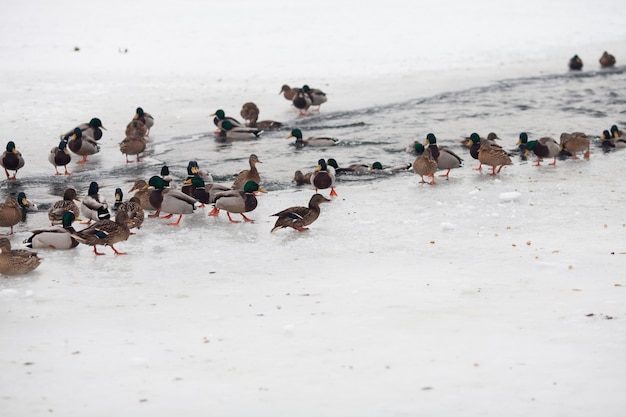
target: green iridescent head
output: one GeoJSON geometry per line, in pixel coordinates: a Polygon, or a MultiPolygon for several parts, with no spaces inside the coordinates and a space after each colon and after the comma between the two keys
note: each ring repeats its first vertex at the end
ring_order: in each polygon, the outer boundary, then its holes
{"type": "Polygon", "coordinates": [[[253,193],[259,190],[259,186],[256,182],[252,181],[247,181],[244,186],[244,187],[243,191],[246,193],[253,193]]]}

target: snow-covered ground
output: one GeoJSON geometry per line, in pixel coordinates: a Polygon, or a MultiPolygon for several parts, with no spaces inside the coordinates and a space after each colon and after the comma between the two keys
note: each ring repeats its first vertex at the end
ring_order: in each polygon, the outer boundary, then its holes
{"type": "MultiPolygon", "coordinates": [[[[39,251],[46,261],[32,274],[0,280],[0,408],[5,416],[211,415],[470,416],[621,416],[625,408],[626,346],[626,226],[623,152],[597,153],[589,159],[538,168],[516,162],[495,178],[472,171],[474,160],[437,186],[419,185],[417,176],[407,174],[376,181],[352,181],[337,188],[339,194],[305,234],[284,230],[270,234],[273,213],[292,205],[305,205],[311,194],[309,187],[281,189],[260,197],[253,224],[230,225],[225,219],[207,219],[205,210],[185,218],[177,229],[153,219],[120,247],[130,255],[96,257],[88,246],[71,251],[39,251]]],[[[258,102],[264,119],[297,119],[289,104],[277,94],[282,84],[304,82],[323,88],[331,97],[321,111],[331,114],[459,90],[502,79],[565,72],[568,58],[577,52],[592,71],[603,49],[613,52],[620,66],[626,58],[625,6],[619,1],[497,2],[493,1],[353,2],[225,1],[133,2],[9,1],[0,15],[0,135],[17,142],[28,163],[17,176],[33,200],[49,204],[65,186],[94,177],[103,182],[123,158],[115,147],[138,102],[157,117],[151,144],[160,148],[179,145],[168,139],[212,131],[210,113],[221,107],[234,114],[246,100],[258,102]],[[102,117],[107,130],[102,152],[83,168],[72,164],[75,178],[53,178],[45,155],[61,132],[94,116],[102,117]]],[[[17,228],[13,246],[48,219],[37,212],[17,228]]],[[[124,167],[117,176],[131,183],[145,168],[124,167]]],[[[283,162],[267,156],[262,169],[277,174],[283,162]]],[[[623,107],[606,117],[625,126],[623,107]]],[[[219,170],[220,149],[211,148],[209,158],[219,170]]],[[[16,188],[3,180],[2,197],[16,188]]],[[[255,146],[241,145],[245,157],[255,146]]],[[[398,138],[403,145],[417,137],[398,138]]]]}

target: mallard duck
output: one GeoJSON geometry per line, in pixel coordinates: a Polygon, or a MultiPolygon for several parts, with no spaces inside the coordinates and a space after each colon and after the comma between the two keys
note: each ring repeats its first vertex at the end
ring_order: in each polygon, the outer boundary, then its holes
{"type": "Polygon", "coordinates": [[[16,224],[25,219],[26,212],[28,208],[29,203],[24,193],[20,192],[17,197],[17,199],[11,195],[7,196],[5,202],[0,204],[0,227],[10,227],[10,231],[9,236],[14,234],[13,228],[16,224]]]}
{"type": "Polygon", "coordinates": [[[99,118],[93,118],[87,123],[83,123],[79,125],[75,128],[69,131],[62,135],[61,134],[61,138],[66,140],[74,134],[76,128],[80,130],[83,137],[89,137],[97,141],[101,139],[103,135],[102,129],[106,130],[99,118]]]}
{"type": "Polygon", "coordinates": [[[318,147],[326,147],[335,145],[340,141],[336,138],[327,136],[315,136],[303,139],[302,131],[297,128],[291,130],[291,132],[287,139],[294,137],[296,138],[295,145],[297,148],[301,148],[305,146],[318,147]]]}
{"type": "Polygon", "coordinates": [[[164,187],[167,188],[171,186],[172,188],[176,188],[176,187],[172,185],[173,186],[169,185],[173,182],[173,178],[170,174],[169,168],[167,165],[163,165],[160,171],[160,175],[164,182],[164,187]]]}
{"type": "Polygon", "coordinates": [[[81,243],[88,245],[93,247],[94,254],[99,255],[105,254],[97,251],[97,245],[110,246],[114,253],[118,255],[124,255],[127,253],[118,251],[114,246],[114,244],[127,240],[131,234],[129,227],[132,223],[132,219],[127,211],[122,210],[117,212],[115,220],[105,219],[97,221],[81,231],[71,233],[71,236],[81,243]]]}
{"type": "Polygon", "coordinates": [[[299,88],[297,92],[292,101],[292,103],[300,112],[300,116],[306,115],[310,106],[312,105],[312,101],[309,95],[305,93],[303,89],[299,88]]]}
{"type": "MultiPolygon", "coordinates": [[[[461,146],[468,148],[470,148],[471,147],[473,143],[471,139],[471,134],[470,137],[465,138],[460,142],[461,146]]],[[[487,137],[486,139],[492,141],[497,140],[501,140],[495,132],[490,132],[487,137]]],[[[479,139],[483,140],[485,139],[483,139],[479,137],[479,139]]]]}
{"type": "Polygon", "coordinates": [[[135,228],[140,229],[143,223],[145,216],[144,210],[141,206],[139,198],[134,196],[130,199],[126,201],[123,201],[123,192],[121,188],[116,188],[115,193],[115,202],[113,208],[114,212],[115,211],[123,210],[128,212],[131,222],[130,229],[135,228]]]}
{"type": "Polygon", "coordinates": [[[481,164],[492,166],[492,175],[499,173],[504,166],[512,164],[509,154],[500,146],[489,140],[480,140],[480,147],[478,153],[478,159],[481,164]],[[498,168],[496,172],[496,167],[498,168]]]}
{"type": "Polygon", "coordinates": [[[127,136],[119,145],[120,151],[124,154],[126,159],[126,163],[134,162],[128,160],[128,155],[136,155],[136,159],[135,162],[141,162],[140,154],[144,152],[146,148],[147,141],[144,136],[127,136]]]}
{"type": "Polygon", "coordinates": [[[249,140],[258,139],[263,131],[257,128],[251,127],[242,127],[234,126],[230,121],[226,120],[221,123],[221,128],[217,136],[217,141],[249,140]]]}
{"type": "Polygon", "coordinates": [[[25,274],[37,268],[44,259],[38,257],[37,253],[22,249],[11,249],[11,243],[9,239],[5,238],[0,238],[0,274],[7,275],[18,275],[25,274]]]}
{"type": "MultiPolygon", "coordinates": [[[[135,191],[134,197],[138,198],[142,209],[156,211],[157,209],[150,201],[150,195],[152,191],[153,191],[145,180],[139,179],[135,181],[133,187],[128,191],[131,192],[135,191]]],[[[166,187],[164,179],[163,181],[164,187],[166,187]]]]}
{"type": "Polygon", "coordinates": [[[17,150],[14,141],[9,141],[6,146],[6,150],[4,151],[0,157],[0,165],[4,168],[7,179],[11,180],[15,180],[16,178],[17,171],[23,167],[25,163],[24,159],[21,153],[17,150]],[[13,175],[10,177],[8,170],[14,171],[13,175]]]}
{"type": "Polygon", "coordinates": [[[131,137],[142,138],[147,136],[148,130],[145,124],[139,120],[133,119],[128,124],[125,131],[125,137],[131,137]]]}
{"type": "Polygon", "coordinates": [[[568,65],[571,71],[572,70],[581,70],[583,66],[583,63],[581,59],[578,55],[575,55],[569,60],[568,65]]]}
{"type": "Polygon", "coordinates": [[[448,178],[451,169],[458,168],[462,166],[463,159],[458,156],[458,155],[448,148],[438,148],[436,136],[432,133],[428,133],[427,137],[424,145],[431,149],[432,157],[437,161],[438,169],[441,170],[447,170],[445,174],[441,174],[440,176],[448,178]]]}
{"type": "Polygon", "coordinates": [[[48,217],[52,225],[57,225],[62,223],[64,215],[67,211],[72,212],[77,220],[80,212],[78,207],[74,201],[79,201],[76,190],[73,188],[67,188],[64,192],[62,200],[57,201],[52,205],[48,211],[48,217]]]}
{"type": "Polygon", "coordinates": [[[359,175],[364,174],[368,174],[378,170],[383,170],[382,164],[380,162],[376,162],[371,166],[367,164],[358,163],[352,164],[346,167],[339,167],[337,162],[334,158],[330,158],[326,161],[328,166],[334,168],[335,175],[352,174],[359,175]]]}
{"type": "Polygon", "coordinates": [[[324,159],[319,159],[317,169],[312,174],[310,178],[310,183],[316,188],[316,192],[320,189],[331,189],[330,196],[338,196],[334,188],[336,175],[333,167],[329,167],[324,159]]]}
{"type": "Polygon", "coordinates": [[[611,134],[608,130],[604,130],[601,136],[601,145],[607,148],[622,148],[626,147],[626,138],[619,136],[615,136],[611,134]]]}
{"type": "MultiPolygon", "coordinates": [[[[474,159],[478,160],[478,156],[481,144],[481,140],[480,136],[476,133],[472,133],[469,138],[470,140],[469,152],[471,157],[474,159]]],[[[479,161],[479,167],[473,169],[477,170],[482,171],[482,162],[479,161]]]]}
{"type": "Polygon", "coordinates": [[[612,67],[616,64],[616,60],[614,56],[606,51],[604,51],[602,56],[600,57],[599,62],[602,68],[612,67]]]}
{"type": "Polygon", "coordinates": [[[561,151],[561,147],[553,138],[547,137],[540,138],[539,140],[528,141],[527,134],[523,138],[521,134],[518,144],[522,144],[525,140],[525,155],[527,155],[531,150],[538,158],[535,166],[540,166],[541,159],[548,158],[553,158],[553,162],[549,163],[549,165],[556,165],[556,159],[561,151]]]}
{"type": "Polygon", "coordinates": [[[429,148],[425,148],[421,155],[416,158],[412,166],[413,170],[416,174],[420,175],[421,179],[420,183],[427,183],[431,185],[436,184],[434,174],[438,169],[437,161],[433,158],[432,154],[432,150],[429,148]],[[431,182],[427,182],[424,180],[424,176],[428,176],[432,178],[431,182]]]}
{"type": "Polygon", "coordinates": [[[245,121],[247,121],[246,126],[263,130],[277,130],[283,127],[283,123],[272,120],[266,120],[258,121],[259,110],[256,104],[252,102],[246,102],[242,107],[240,114],[245,121]]]}
{"type": "Polygon", "coordinates": [[[623,136],[624,136],[622,131],[620,130],[619,129],[617,125],[612,125],[610,129],[611,135],[615,138],[619,138],[623,136]]]}
{"type": "Polygon", "coordinates": [[[94,138],[84,135],[80,128],[75,128],[73,134],[69,137],[68,142],[68,146],[70,150],[78,155],[82,156],[82,160],[77,162],[79,164],[85,164],[89,155],[94,155],[100,151],[100,147],[94,138]]]}
{"type": "Polygon", "coordinates": [[[303,85],[302,89],[306,95],[307,94],[310,97],[312,106],[317,106],[317,110],[319,113],[321,105],[327,101],[327,96],[321,89],[311,88],[307,85],[303,85]]]}
{"type": "Polygon", "coordinates": [[[190,214],[194,212],[198,203],[196,199],[178,190],[169,188],[169,189],[164,188],[163,179],[157,175],[150,178],[148,185],[155,188],[150,194],[150,203],[158,210],[147,217],[158,217],[161,212],[169,213],[161,218],[170,218],[175,214],[179,215],[177,221],[169,223],[169,225],[178,226],[182,218],[183,214],[190,214]]]}
{"type": "Polygon", "coordinates": [[[245,213],[252,211],[257,207],[257,200],[254,193],[259,190],[259,184],[253,181],[247,181],[242,190],[233,189],[216,193],[215,197],[214,208],[209,214],[209,216],[218,216],[220,210],[226,210],[229,221],[233,223],[239,223],[239,221],[233,220],[230,213],[237,213],[241,215],[245,222],[253,222],[255,221],[245,216],[245,213]]]}
{"type": "Polygon", "coordinates": [[[199,173],[199,166],[197,161],[189,161],[187,167],[187,176],[183,183],[181,187],[181,192],[193,197],[194,191],[194,185],[192,182],[193,178],[197,177],[199,173]]]}
{"type": "Polygon", "coordinates": [[[250,168],[239,172],[234,181],[231,188],[239,190],[243,190],[244,186],[248,181],[252,181],[258,184],[262,183],[260,175],[256,166],[257,163],[262,163],[255,154],[251,154],[249,158],[249,164],[250,168]]]}
{"type": "Polygon", "coordinates": [[[298,185],[309,184],[311,183],[310,179],[313,173],[314,172],[309,172],[305,174],[300,170],[296,170],[294,174],[294,179],[292,180],[298,184],[298,185]]]}
{"type": "Polygon", "coordinates": [[[286,84],[284,84],[281,88],[281,90],[278,95],[282,94],[286,100],[291,101],[293,100],[298,91],[298,88],[293,88],[286,84]]]}
{"type": "Polygon", "coordinates": [[[71,156],[68,150],[67,141],[61,140],[58,146],[52,148],[48,156],[48,160],[55,168],[55,175],[63,175],[58,171],[58,167],[64,167],[64,175],[71,175],[71,172],[68,171],[67,166],[71,160],[71,156]]]}
{"type": "Polygon", "coordinates": [[[584,152],[583,157],[587,159],[590,157],[590,140],[588,136],[584,133],[580,132],[575,132],[569,133],[565,132],[560,135],[560,144],[563,148],[571,153],[573,159],[578,159],[577,152],[584,152]]]}
{"type": "Polygon", "coordinates": [[[57,225],[51,227],[33,230],[31,231],[32,235],[23,242],[28,248],[46,248],[63,250],[76,248],[79,243],[71,234],[77,232],[72,225],[76,218],[73,212],[67,211],[63,214],[61,226],[57,225]]]}
{"type": "Polygon", "coordinates": [[[109,205],[106,201],[106,199],[99,194],[99,184],[96,182],[91,182],[89,187],[87,196],[82,199],[80,207],[80,214],[86,219],[85,223],[90,224],[92,220],[97,221],[105,219],[110,219],[109,205]]]}
{"type": "Polygon", "coordinates": [[[319,194],[315,193],[309,201],[308,207],[298,206],[290,207],[272,215],[278,217],[274,226],[271,230],[271,232],[284,228],[290,227],[301,232],[308,230],[307,226],[313,223],[320,216],[320,204],[332,201],[319,194]]]}
{"type": "Polygon", "coordinates": [[[214,113],[209,116],[215,116],[213,121],[217,129],[216,134],[223,130],[228,130],[222,125],[227,120],[232,128],[237,127],[245,127],[243,124],[234,118],[229,116],[227,117],[223,109],[219,109],[214,113]]]}
{"type": "Polygon", "coordinates": [[[149,136],[150,130],[153,127],[154,123],[154,119],[152,115],[146,112],[140,107],[137,107],[135,115],[133,119],[141,122],[145,125],[147,132],[146,130],[145,136],[149,136]]]}

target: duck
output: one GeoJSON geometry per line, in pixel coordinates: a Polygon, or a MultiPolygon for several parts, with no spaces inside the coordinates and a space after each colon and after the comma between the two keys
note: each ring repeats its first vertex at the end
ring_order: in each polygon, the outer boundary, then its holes
{"type": "Polygon", "coordinates": [[[320,108],[323,103],[327,102],[327,97],[325,93],[321,90],[316,88],[311,88],[305,84],[302,88],[305,94],[309,96],[311,100],[311,106],[316,106],[319,113],[320,108]]]}
{"type": "Polygon", "coordinates": [[[326,161],[328,166],[334,168],[336,175],[350,174],[354,174],[358,175],[367,174],[377,171],[380,171],[384,169],[380,162],[374,162],[371,166],[367,164],[362,163],[358,163],[352,164],[346,167],[339,167],[337,162],[334,158],[330,158],[326,161]]]}
{"type": "MultiPolygon", "coordinates": [[[[140,205],[143,210],[147,210],[156,211],[157,209],[150,201],[150,195],[152,190],[146,181],[142,179],[137,179],[132,187],[129,192],[135,191],[134,197],[138,198],[140,205]]],[[[166,181],[162,179],[164,188],[166,188],[166,181]]]]}
{"type": "Polygon", "coordinates": [[[76,217],[72,211],[67,211],[63,213],[61,225],[56,225],[51,227],[31,230],[32,235],[22,242],[29,248],[45,248],[63,250],[73,249],[79,245],[79,243],[71,234],[76,232],[72,224],[76,219],[76,217]]]}
{"type": "Polygon", "coordinates": [[[616,64],[616,60],[614,56],[606,51],[605,50],[599,60],[600,65],[604,68],[612,67],[616,64]]]}
{"type": "Polygon", "coordinates": [[[246,126],[263,130],[277,130],[282,128],[283,124],[280,122],[272,120],[266,120],[258,121],[259,112],[260,112],[258,107],[255,103],[251,102],[246,102],[242,107],[240,114],[245,121],[247,121],[246,126]]]}
{"type": "Polygon", "coordinates": [[[110,219],[109,205],[106,201],[106,199],[99,194],[99,184],[94,181],[90,183],[87,196],[82,199],[80,207],[80,214],[86,219],[85,224],[89,224],[93,221],[97,221],[105,219],[110,219]]]}
{"type": "Polygon", "coordinates": [[[118,211],[120,210],[127,211],[131,220],[129,228],[131,229],[135,228],[137,229],[141,229],[145,216],[144,210],[141,206],[139,198],[134,196],[127,201],[123,201],[123,192],[121,188],[116,188],[115,193],[115,202],[113,208],[114,211],[118,211]]]}
{"type": "Polygon", "coordinates": [[[12,180],[16,180],[17,171],[23,167],[25,163],[25,161],[20,151],[18,151],[13,141],[9,141],[6,146],[6,150],[5,150],[0,157],[0,165],[4,168],[7,179],[12,180]],[[8,170],[15,171],[11,177],[8,170]]]}
{"type": "Polygon", "coordinates": [[[126,163],[134,162],[128,160],[128,155],[136,155],[136,159],[135,162],[141,162],[140,154],[144,152],[146,148],[147,141],[144,136],[127,136],[119,145],[120,152],[124,154],[126,159],[126,163]]]}
{"type": "MultiPolygon", "coordinates": [[[[471,147],[473,143],[471,139],[471,134],[470,136],[465,138],[460,142],[461,146],[468,148],[470,148],[471,147]]],[[[497,140],[501,140],[495,132],[490,132],[487,136],[486,140],[490,140],[492,141],[497,140]]]]}
{"type": "MultiPolygon", "coordinates": [[[[243,190],[244,186],[248,181],[252,181],[258,184],[262,183],[261,182],[261,178],[257,168],[255,164],[262,163],[258,158],[256,154],[251,154],[249,157],[249,164],[250,168],[240,171],[234,180],[232,184],[231,188],[238,190],[243,190]]],[[[259,189],[260,193],[265,190],[259,189]]]]}
{"type": "Polygon", "coordinates": [[[296,94],[293,98],[292,102],[293,106],[299,110],[299,115],[304,116],[307,114],[309,107],[313,104],[310,96],[304,92],[303,88],[299,88],[296,94]]]}
{"type": "Polygon", "coordinates": [[[604,130],[600,137],[602,146],[608,148],[618,148],[620,149],[626,147],[626,138],[619,136],[615,136],[611,134],[608,130],[604,130]]]}
{"type": "Polygon", "coordinates": [[[236,126],[228,120],[224,120],[221,124],[221,128],[217,134],[217,141],[223,141],[254,140],[259,138],[263,131],[257,128],[251,127],[240,126],[236,126]]]}
{"type": "Polygon", "coordinates": [[[310,179],[313,174],[313,172],[309,172],[305,174],[300,170],[296,170],[294,174],[294,176],[293,180],[297,185],[310,184],[312,184],[311,183],[310,179]]]}
{"type": "Polygon", "coordinates": [[[186,194],[179,190],[164,187],[163,179],[158,176],[152,176],[147,184],[155,188],[150,194],[150,202],[156,209],[156,213],[147,216],[153,218],[158,217],[161,212],[169,213],[161,218],[170,218],[175,214],[179,215],[177,221],[168,224],[172,226],[178,226],[184,214],[191,214],[195,211],[196,205],[200,203],[194,198],[186,194]]]}
{"type": "Polygon", "coordinates": [[[60,137],[66,140],[74,134],[75,134],[75,129],[79,129],[84,137],[90,137],[97,141],[101,139],[103,135],[102,130],[107,130],[103,125],[101,120],[98,118],[92,118],[89,122],[80,124],[75,128],[67,132],[60,137]]]}
{"type": "Polygon", "coordinates": [[[108,219],[98,220],[86,228],[80,231],[71,233],[71,236],[75,238],[80,243],[92,246],[95,255],[105,255],[101,252],[98,252],[97,247],[98,245],[110,247],[116,255],[125,255],[126,253],[117,250],[114,246],[117,243],[122,242],[127,240],[131,234],[129,226],[132,224],[132,219],[127,211],[119,210],[115,217],[115,221],[108,219]]]}
{"type": "Polygon", "coordinates": [[[583,66],[583,64],[582,59],[577,55],[575,55],[569,60],[568,65],[571,71],[572,70],[581,70],[583,66]]]}
{"type": "Polygon", "coordinates": [[[541,160],[545,158],[553,158],[553,162],[549,163],[549,165],[556,165],[556,159],[559,155],[562,149],[560,145],[553,138],[547,137],[543,137],[537,140],[528,141],[528,137],[526,133],[522,132],[518,144],[525,144],[525,155],[528,155],[531,151],[538,157],[535,166],[541,166],[541,160]]]}
{"type": "Polygon", "coordinates": [[[287,137],[289,139],[295,137],[296,139],[295,144],[296,148],[301,148],[306,146],[315,147],[327,147],[336,145],[339,141],[339,139],[333,137],[327,136],[313,136],[303,140],[303,135],[301,130],[295,127],[287,137]]]}
{"type": "Polygon", "coordinates": [[[125,131],[125,137],[131,137],[142,138],[147,136],[148,130],[145,124],[139,120],[133,119],[128,124],[125,131]]]}
{"type": "Polygon", "coordinates": [[[25,219],[26,213],[30,204],[26,197],[25,193],[21,192],[17,195],[17,198],[11,195],[7,196],[4,203],[0,203],[0,227],[10,227],[10,231],[7,235],[13,235],[14,233],[13,227],[25,219]]]}
{"type": "Polygon", "coordinates": [[[39,257],[37,253],[24,249],[12,249],[10,240],[6,238],[0,238],[0,274],[9,276],[26,274],[36,269],[43,261],[43,259],[39,257]]]}
{"type": "Polygon", "coordinates": [[[82,160],[77,162],[79,164],[85,164],[89,155],[94,155],[100,151],[100,147],[94,138],[84,135],[80,128],[76,127],[74,130],[73,134],[69,137],[67,142],[69,147],[71,151],[78,155],[82,156],[82,160]]]}
{"type": "Polygon", "coordinates": [[[135,120],[139,121],[143,123],[146,129],[146,131],[145,136],[149,136],[150,130],[154,125],[154,118],[151,114],[144,111],[142,107],[137,107],[136,110],[133,120],[135,120]]]}
{"type": "Polygon", "coordinates": [[[192,182],[193,179],[199,175],[199,166],[197,161],[189,161],[187,167],[187,176],[183,183],[181,187],[181,191],[186,194],[193,197],[194,191],[194,185],[192,182]]]}
{"type": "Polygon", "coordinates": [[[445,174],[439,176],[448,178],[451,169],[458,168],[462,166],[463,159],[461,158],[454,152],[448,148],[438,148],[436,136],[432,133],[428,133],[424,145],[431,149],[432,156],[437,162],[438,170],[447,170],[445,174]]]}
{"type": "Polygon", "coordinates": [[[469,138],[470,142],[469,151],[471,157],[476,160],[479,160],[479,166],[476,168],[473,169],[476,170],[482,171],[482,163],[479,159],[478,156],[481,144],[481,141],[484,141],[484,139],[481,139],[479,135],[476,133],[472,133],[469,138]]]}
{"type": "Polygon", "coordinates": [[[498,174],[505,165],[513,165],[509,155],[503,148],[492,141],[488,140],[480,141],[480,147],[478,151],[478,159],[481,164],[492,166],[492,175],[498,174]]]}
{"type": "Polygon", "coordinates": [[[560,144],[564,150],[569,151],[572,155],[572,159],[578,159],[577,152],[584,152],[583,157],[588,160],[590,156],[590,140],[588,136],[584,133],[580,132],[575,132],[569,133],[565,132],[560,135],[560,144]]]}
{"type": "Polygon", "coordinates": [[[228,121],[232,127],[245,127],[243,124],[234,118],[229,116],[227,117],[223,109],[218,109],[213,113],[209,116],[214,116],[213,122],[217,128],[216,134],[220,132],[220,131],[225,129],[223,125],[224,121],[228,121]]]}
{"type": "Polygon", "coordinates": [[[71,156],[68,149],[68,144],[66,140],[61,140],[58,146],[52,148],[48,155],[48,161],[54,166],[55,170],[55,176],[62,175],[58,170],[58,167],[64,167],[64,175],[71,175],[71,172],[68,171],[67,166],[71,161],[71,156]]]}
{"type": "Polygon", "coordinates": [[[611,134],[614,138],[618,138],[624,136],[622,131],[620,130],[619,129],[617,125],[612,125],[610,129],[611,134]]]}
{"type": "Polygon", "coordinates": [[[252,211],[256,208],[258,203],[254,193],[259,190],[259,185],[255,181],[249,180],[244,185],[243,190],[233,189],[216,193],[213,210],[209,214],[209,216],[218,216],[220,210],[226,210],[229,221],[233,223],[239,223],[240,221],[233,220],[230,214],[232,213],[236,213],[240,214],[245,222],[254,222],[254,220],[249,218],[244,214],[252,211]]]}
{"type": "Polygon", "coordinates": [[[76,190],[73,188],[68,188],[64,190],[62,199],[55,202],[48,211],[48,217],[52,225],[57,225],[62,224],[64,215],[66,212],[70,212],[74,214],[76,220],[81,220],[78,218],[80,213],[79,208],[74,201],[79,201],[76,190]]]}
{"type": "Polygon", "coordinates": [[[324,159],[319,159],[317,169],[312,174],[310,178],[310,182],[316,189],[316,194],[319,189],[331,189],[330,196],[337,196],[335,188],[334,189],[336,176],[334,168],[331,166],[329,167],[327,163],[324,159]]]}
{"type": "Polygon", "coordinates": [[[293,88],[286,84],[284,84],[281,88],[279,95],[283,95],[286,100],[291,101],[292,101],[298,91],[298,88],[293,88]]]}
{"type": "Polygon", "coordinates": [[[285,228],[292,228],[300,232],[309,230],[307,226],[308,226],[318,219],[320,212],[320,204],[330,202],[332,201],[316,192],[309,200],[308,207],[300,206],[293,206],[271,215],[272,216],[277,216],[278,218],[270,232],[273,232],[285,228]]]}
{"type": "Polygon", "coordinates": [[[164,182],[164,187],[167,188],[169,187],[176,188],[172,183],[173,182],[173,178],[170,173],[169,168],[167,165],[163,165],[160,171],[160,175],[164,182]]]}
{"type": "Polygon", "coordinates": [[[426,183],[432,185],[436,185],[434,174],[438,169],[437,161],[433,158],[432,153],[432,149],[428,148],[424,148],[422,154],[416,158],[412,166],[413,170],[416,174],[420,175],[421,179],[420,183],[426,183]],[[424,179],[424,176],[428,176],[431,177],[431,181],[427,183],[424,179]]]}

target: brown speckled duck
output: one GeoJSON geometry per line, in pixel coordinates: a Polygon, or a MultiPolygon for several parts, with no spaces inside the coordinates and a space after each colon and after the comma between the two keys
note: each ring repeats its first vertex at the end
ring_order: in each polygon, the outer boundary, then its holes
{"type": "Polygon", "coordinates": [[[252,181],[260,185],[261,179],[260,175],[256,166],[257,163],[262,163],[255,154],[251,154],[249,158],[249,162],[250,168],[242,171],[238,174],[233,183],[231,188],[239,190],[243,190],[244,186],[248,181],[252,181]]]}
{"type": "Polygon", "coordinates": [[[436,184],[434,174],[438,169],[437,161],[433,158],[431,149],[425,148],[421,155],[416,158],[413,164],[413,170],[416,174],[420,175],[421,179],[420,183],[426,183],[432,185],[436,184]],[[424,180],[424,176],[428,176],[432,178],[431,182],[427,182],[424,180]]]}
{"type": "Polygon", "coordinates": [[[26,211],[29,205],[26,195],[21,191],[16,198],[10,195],[6,198],[5,202],[0,204],[0,227],[10,227],[10,231],[9,235],[13,235],[14,233],[13,227],[26,218],[25,217],[26,211]]]}
{"type": "Polygon", "coordinates": [[[601,66],[601,67],[606,68],[612,67],[616,64],[616,60],[614,56],[606,51],[604,51],[602,56],[600,57],[599,62],[601,66]]]}
{"type": "Polygon", "coordinates": [[[123,255],[127,252],[120,252],[114,246],[114,244],[127,240],[131,234],[129,228],[133,221],[129,216],[128,212],[124,211],[118,211],[114,221],[107,219],[97,221],[86,228],[80,231],[72,233],[71,236],[81,243],[88,245],[93,247],[94,254],[99,255],[105,254],[97,251],[97,245],[110,246],[114,253],[118,255],[123,255]]]}
{"type": "Polygon", "coordinates": [[[150,195],[152,190],[146,181],[141,179],[135,181],[133,187],[128,191],[131,192],[135,191],[134,197],[138,197],[140,205],[144,210],[150,210],[154,211],[158,209],[150,202],[150,195]]]}
{"type": "Polygon", "coordinates": [[[273,228],[272,227],[271,232],[290,227],[301,232],[308,230],[307,226],[313,223],[320,216],[320,204],[332,201],[317,193],[310,198],[308,207],[300,206],[293,206],[272,215],[278,217],[273,228]]]}
{"type": "Polygon", "coordinates": [[[280,122],[272,120],[264,120],[258,121],[258,117],[260,112],[258,107],[255,103],[251,102],[246,102],[242,107],[240,114],[245,121],[248,127],[256,128],[262,130],[279,130],[284,125],[280,122]]]}
{"type": "Polygon", "coordinates": [[[278,93],[283,95],[286,100],[291,101],[292,101],[298,91],[298,88],[293,88],[286,84],[285,84],[281,87],[281,91],[278,93]]]}
{"type": "Polygon", "coordinates": [[[481,164],[487,165],[492,167],[492,175],[499,173],[504,166],[513,164],[508,153],[501,147],[492,141],[487,140],[481,142],[480,148],[478,152],[478,159],[481,164]]]}
{"type": "Polygon", "coordinates": [[[79,208],[74,201],[81,202],[78,198],[76,190],[73,188],[67,188],[64,192],[62,200],[57,201],[52,205],[48,211],[48,217],[52,225],[57,225],[62,223],[65,212],[72,212],[77,220],[80,213],[79,208]]]}
{"type": "Polygon", "coordinates": [[[584,133],[580,132],[575,132],[569,133],[565,132],[560,135],[560,144],[563,148],[571,153],[573,159],[578,159],[577,152],[584,152],[583,157],[587,159],[590,157],[590,140],[588,136],[584,133]]]}
{"type": "Polygon", "coordinates": [[[147,141],[144,136],[127,136],[119,145],[120,152],[124,154],[126,159],[126,163],[134,162],[128,160],[128,155],[136,155],[136,159],[135,162],[141,162],[140,154],[144,152],[146,148],[147,141]]]}
{"type": "Polygon", "coordinates": [[[9,276],[25,274],[34,270],[40,265],[43,259],[38,257],[37,253],[22,249],[11,249],[11,243],[9,239],[5,238],[0,238],[0,274],[9,276]]]}

